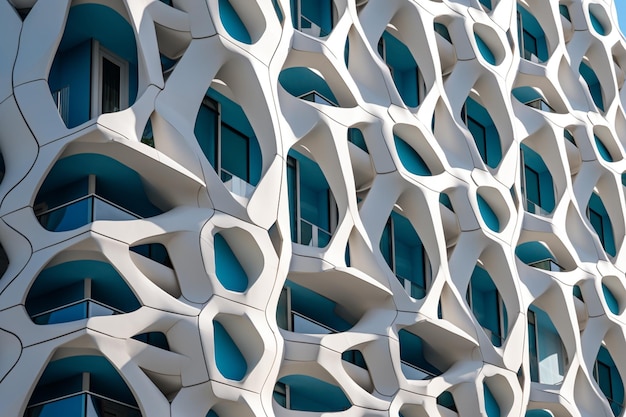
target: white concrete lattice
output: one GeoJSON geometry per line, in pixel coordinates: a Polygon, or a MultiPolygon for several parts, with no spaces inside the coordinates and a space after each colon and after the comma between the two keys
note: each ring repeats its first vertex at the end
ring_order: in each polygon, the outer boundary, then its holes
{"type": "Polygon", "coordinates": [[[612,0],[563,0],[572,21],[561,16],[557,0],[494,0],[491,11],[477,0],[333,0],[335,20],[331,34],[320,39],[292,28],[290,1],[276,0],[284,18],[281,23],[271,0],[173,0],[173,7],[156,0],[0,0],[0,149],[7,169],[0,185],[0,240],[10,262],[0,282],[0,415],[22,417],[41,374],[50,361],[77,355],[104,355],[128,385],[145,417],[205,416],[212,408],[220,417],[305,415],[279,406],[272,396],[277,380],[291,374],[309,375],[340,387],[352,406],[336,416],[487,416],[484,391],[489,386],[503,416],[522,416],[530,409],[543,409],[555,416],[613,416],[592,372],[601,344],[611,353],[620,374],[626,376],[625,193],[621,175],[626,171],[626,92],[623,88],[626,44],[618,29],[612,0]],[[47,79],[72,5],[98,3],[116,10],[134,29],[138,58],[138,95],[129,108],[99,116],[68,130],[51,96],[47,79]],[[36,196],[50,169],[60,158],[87,153],[106,155],[138,172],[151,199],[168,209],[161,215],[139,220],[96,221],[70,231],[52,232],[43,229],[33,212],[36,196]],[[24,306],[30,288],[42,269],[81,258],[109,262],[134,292],[142,307],[130,313],[50,325],[35,325],[24,306]],[[243,107],[259,142],[262,158],[261,179],[250,199],[230,193],[201,150],[193,131],[199,108],[210,85],[243,107]],[[337,224],[329,245],[322,248],[291,243],[286,160],[291,148],[318,162],[337,204],[337,224]],[[426,297],[418,300],[409,296],[387,265],[378,244],[393,207],[409,220],[423,242],[433,272],[426,297]],[[323,335],[280,330],[275,319],[278,301],[286,278],[337,303],[356,324],[348,331],[323,335]],[[531,383],[527,317],[531,304],[548,314],[564,344],[566,361],[561,384],[531,383]],[[508,313],[507,338],[496,348],[468,305],[465,295],[476,263],[489,271],[508,313]],[[376,46],[386,28],[408,47],[418,64],[426,89],[418,107],[406,107],[376,46]],[[525,211],[520,162],[521,143],[542,157],[554,181],[555,208],[547,215],[525,211]],[[468,95],[488,109],[500,136],[502,160],[495,169],[485,164],[460,113],[468,95]],[[399,332],[405,328],[424,339],[444,373],[426,381],[407,379],[401,370],[399,332]],[[307,67],[322,75],[339,102],[337,107],[305,101],[288,93],[278,81],[280,72],[291,67],[307,67]],[[248,290],[238,293],[225,289],[215,274],[214,234],[222,233],[249,277],[248,290]],[[241,382],[224,377],[216,366],[213,339],[215,318],[222,323],[245,358],[248,370],[241,382]],[[549,59],[539,63],[519,57],[517,5],[531,11],[545,32],[549,59]],[[606,253],[585,211],[594,192],[605,202],[615,238],[615,257],[606,253]],[[555,272],[531,267],[516,257],[516,246],[531,241],[543,241],[563,269],[555,272]],[[140,243],[161,243],[167,248],[175,273],[161,273],[128,249],[140,243]],[[419,153],[434,175],[418,177],[403,166],[393,136],[400,136],[419,153]],[[226,3],[230,3],[250,34],[250,45],[232,37],[219,16],[226,3]],[[510,92],[525,85],[537,88],[554,111],[542,111],[522,104],[510,92]],[[584,60],[600,78],[604,110],[598,108],[577,68],[584,60]],[[130,338],[146,331],[160,331],[167,335],[169,352],[130,338]],[[369,372],[354,369],[340,358],[342,352],[356,349],[363,353],[369,372]],[[491,231],[482,215],[478,195],[488,202],[499,221],[499,232],[491,231]],[[363,153],[345,139],[351,126],[362,130],[369,153],[363,153]],[[436,403],[441,393],[451,391],[458,409],[456,413],[436,403]],[[140,143],[148,119],[152,124],[155,148],[140,143]],[[163,73],[159,53],[178,60],[172,72],[163,73]],[[619,305],[617,315],[608,306],[602,285],[611,290],[619,305]],[[494,65],[480,53],[476,33],[492,51],[494,65]],[[435,21],[447,27],[451,43],[432,30],[435,21]],[[603,35],[593,28],[591,12],[607,32],[603,35]],[[440,193],[448,194],[453,212],[440,203],[440,193]],[[575,146],[563,139],[566,128],[575,139],[575,146]],[[598,141],[609,151],[612,161],[604,157],[598,141]],[[583,301],[571,294],[577,284],[583,301]],[[350,267],[344,259],[349,244],[350,267]]]}

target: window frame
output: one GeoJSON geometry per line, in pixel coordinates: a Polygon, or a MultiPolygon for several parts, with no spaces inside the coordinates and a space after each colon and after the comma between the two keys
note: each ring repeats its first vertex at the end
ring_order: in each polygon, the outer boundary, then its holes
{"type": "MultiPolygon", "coordinates": [[[[393,274],[394,274],[407,293],[412,298],[416,298],[412,296],[412,286],[414,285],[424,291],[426,295],[432,284],[432,272],[429,261],[427,263],[428,257],[423,241],[421,245],[421,249],[423,262],[421,266],[424,279],[424,287],[423,287],[407,278],[398,275],[396,267],[396,254],[395,231],[394,221],[392,216],[390,213],[384,228],[389,227],[389,252],[391,265],[388,265],[393,274]]],[[[397,211],[396,214],[400,215],[397,211]]]]}
{"type": "Polygon", "coordinates": [[[121,111],[128,108],[129,104],[129,65],[127,61],[102,46],[98,40],[92,38],[91,53],[91,106],[90,115],[92,119],[103,114],[102,110],[103,88],[103,60],[105,59],[116,65],[120,68],[119,109],[116,111],[121,111]]]}
{"type": "MultiPolygon", "coordinates": [[[[496,334],[500,341],[500,346],[503,345],[506,338],[505,334],[507,329],[505,329],[504,310],[505,312],[506,307],[500,293],[496,286],[496,305],[498,321],[498,334],[496,334]]],[[[476,313],[474,309],[473,295],[472,288],[472,279],[469,280],[467,293],[466,300],[470,309],[476,318],[476,313]]],[[[478,323],[483,330],[489,330],[493,335],[493,331],[484,327],[479,323],[477,317],[476,319],[478,323]]],[[[495,282],[494,285],[495,288],[495,282]]]]}

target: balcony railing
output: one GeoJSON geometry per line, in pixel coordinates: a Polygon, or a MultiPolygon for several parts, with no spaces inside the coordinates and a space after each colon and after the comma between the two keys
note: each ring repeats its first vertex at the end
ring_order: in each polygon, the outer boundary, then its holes
{"type": "Polygon", "coordinates": [[[88,195],[36,214],[36,216],[42,226],[48,230],[56,232],[72,230],[94,221],[99,220],[134,220],[142,217],[122,207],[95,194],[88,195]]]}
{"type": "Polygon", "coordinates": [[[300,333],[321,334],[329,334],[336,333],[336,330],[298,312],[293,311],[291,312],[292,326],[292,331],[300,333]]]}
{"type": "Polygon", "coordinates": [[[550,212],[542,208],[541,206],[534,202],[526,198],[525,203],[525,210],[530,213],[539,215],[544,216],[549,216],[550,212]]]}
{"type": "Polygon", "coordinates": [[[84,299],[61,306],[36,314],[31,317],[34,323],[41,325],[63,323],[98,316],[110,316],[124,313],[125,312],[95,300],[89,299],[84,299]]]}
{"type": "Polygon", "coordinates": [[[90,392],[82,392],[29,406],[26,411],[25,417],[46,417],[69,416],[92,417],[112,416],[119,417],[143,417],[139,409],[140,408],[90,392]]]}
{"type": "Polygon", "coordinates": [[[484,327],[481,326],[484,331],[494,346],[498,347],[502,346],[503,342],[504,342],[504,338],[501,334],[497,333],[492,330],[488,328],[484,327]]]}
{"type": "Polygon", "coordinates": [[[437,375],[420,367],[416,365],[403,360],[401,360],[401,369],[403,373],[407,379],[420,380],[431,379],[437,376],[437,375]]]}
{"type": "Polygon", "coordinates": [[[310,222],[300,218],[300,239],[299,243],[305,245],[316,247],[325,247],[329,243],[331,238],[331,234],[318,226],[310,222]]]}
{"type": "Polygon", "coordinates": [[[329,105],[335,107],[339,105],[331,100],[325,97],[316,91],[314,90],[307,93],[300,95],[299,98],[306,101],[313,102],[318,104],[329,105]]]}
{"type": "Polygon", "coordinates": [[[302,32],[315,37],[325,37],[329,35],[329,31],[328,33],[315,23],[302,14],[300,14],[300,25],[299,30],[302,32]]]}
{"type": "Polygon", "coordinates": [[[563,268],[553,260],[551,259],[544,259],[529,264],[529,266],[540,269],[548,271],[557,272],[562,272],[563,268]]]}
{"type": "Polygon", "coordinates": [[[413,298],[417,299],[421,299],[425,297],[427,289],[419,285],[412,281],[397,274],[396,275],[397,278],[409,295],[413,298]]]}
{"type": "Polygon", "coordinates": [[[525,105],[542,111],[549,112],[554,112],[554,109],[549,105],[541,98],[538,98],[524,103],[525,105]]]}
{"type": "Polygon", "coordinates": [[[537,55],[534,53],[526,49],[523,49],[523,58],[534,63],[539,63],[540,61],[537,55]]]}
{"type": "Polygon", "coordinates": [[[248,198],[254,193],[255,187],[247,182],[243,179],[222,168],[221,171],[221,179],[228,190],[234,194],[247,198],[248,198]]]}

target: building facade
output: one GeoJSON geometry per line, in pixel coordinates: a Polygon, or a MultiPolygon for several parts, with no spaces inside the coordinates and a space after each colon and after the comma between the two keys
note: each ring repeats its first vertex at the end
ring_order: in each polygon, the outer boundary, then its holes
{"type": "Polygon", "coordinates": [[[10,417],[242,417],[265,416],[542,417],[623,416],[626,367],[626,111],[626,47],[609,0],[0,0],[0,321],[0,415],[10,417]]]}

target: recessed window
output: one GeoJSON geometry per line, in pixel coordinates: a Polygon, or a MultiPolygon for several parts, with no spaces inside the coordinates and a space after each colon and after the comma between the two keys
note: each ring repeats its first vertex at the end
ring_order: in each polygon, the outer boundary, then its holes
{"type": "Polygon", "coordinates": [[[541,26],[535,17],[527,10],[523,7],[518,5],[517,12],[519,45],[521,57],[532,62],[545,62],[548,58],[548,52],[545,34],[541,26]]]}
{"type": "Polygon", "coordinates": [[[382,254],[388,265],[408,294],[415,299],[423,299],[430,285],[431,277],[430,263],[423,245],[417,233],[407,218],[392,210],[383,231],[379,245],[382,254]]]}
{"type": "Polygon", "coordinates": [[[461,111],[461,117],[467,128],[470,132],[480,155],[485,164],[492,168],[496,168],[499,164],[502,157],[500,139],[499,134],[491,117],[486,109],[474,99],[468,97],[461,111]]]}
{"type": "Polygon", "coordinates": [[[532,305],[527,313],[528,315],[528,338],[530,371],[531,381],[547,384],[560,384],[563,380],[567,360],[564,346],[560,337],[549,316],[542,310],[532,305]]]}
{"type": "Polygon", "coordinates": [[[287,170],[288,190],[291,225],[292,242],[315,247],[325,247],[329,243],[337,223],[337,208],[328,183],[318,164],[302,154],[292,150],[289,154],[287,161],[287,170]]]}
{"type": "Polygon", "coordinates": [[[405,105],[409,107],[417,107],[424,98],[426,90],[425,82],[413,55],[407,46],[395,36],[391,34],[389,30],[385,30],[378,43],[378,51],[381,57],[389,69],[397,90],[405,105]]]}
{"type": "Polygon", "coordinates": [[[309,35],[317,37],[325,37],[329,35],[333,28],[335,19],[334,13],[334,9],[332,0],[291,0],[292,20],[294,28],[309,35]]]}

